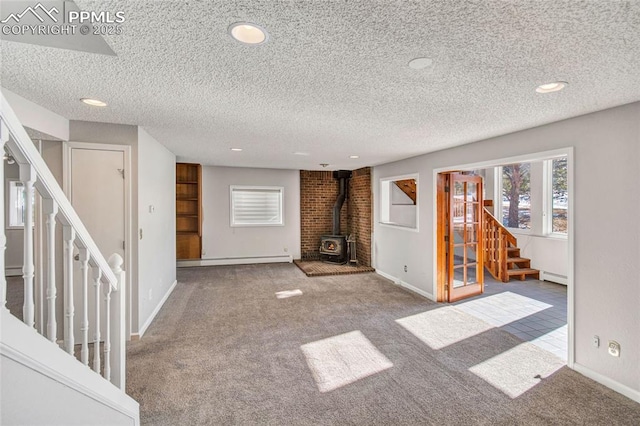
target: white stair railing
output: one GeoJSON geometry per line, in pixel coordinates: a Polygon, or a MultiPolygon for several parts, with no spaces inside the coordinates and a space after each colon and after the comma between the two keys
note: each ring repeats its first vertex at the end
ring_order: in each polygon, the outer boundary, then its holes
{"type": "MultiPolygon", "coordinates": [[[[2,93],[1,95],[0,125],[0,141],[3,151],[7,151],[20,166],[20,177],[25,189],[25,213],[24,230],[33,230],[34,215],[32,202],[34,191],[38,192],[42,199],[42,210],[46,220],[44,244],[39,249],[40,258],[46,259],[44,271],[36,271],[34,263],[34,241],[32,232],[24,232],[24,259],[23,274],[24,288],[23,321],[26,325],[25,332],[37,332],[35,312],[41,308],[47,313],[41,317],[47,324],[37,324],[50,342],[58,343],[57,329],[60,312],[56,312],[56,300],[58,293],[56,283],[56,223],[61,223],[63,230],[64,311],[61,315],[64,319],[64,350],[74,357],[76,341],[81,345],[79,362],[89,367],[89,346],[94,346],[93,370],[99,374],[101,369],[100,354],[101,340],[104,345],[103,377],[124,391],[125,383],[125,274],[122,269],[123,259],[117,254],[113,254],[107,261],[98,248],[31,140],[2,93]],[[74,300],[74,249],[78,249],[81,274],[81,301],[74,300]],[[45,292],[43,306],[34,305],[42,298],[34,298],[34,277],[36,272],[43,277],[45,292]],[[77,311],[81,316],[81,335],[76,337],[74,333],[74,320],[77,311]],[[96,333],[89,342],[90,322],[96,333]],[[107,322],[102,325],[104,333],[101,337],[101,318],[107,322]],[[96,303],[90,306],[90,299],[96,303]]],[[[4,254],[6,247],[6,236],[3,230],[0,236],[0,267],[3,273],[0,279],[0,309],[6,309],[7,284],[4,272],[4,254]]],[[[0,224],[4,224],[5,208],[0,213],[0,224]]],[[[0,198],[4,199],[4,185],[0,185],[0,198]]],[[[0,176],[4,176],[4,160],[0,166],[0,176]]]]}

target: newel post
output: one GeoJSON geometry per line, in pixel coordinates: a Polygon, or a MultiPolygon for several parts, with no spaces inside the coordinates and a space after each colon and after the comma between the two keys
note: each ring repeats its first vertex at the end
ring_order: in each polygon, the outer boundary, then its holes
{"type": "Polygon", "coordinates": [[[127,338],[126,333],[126,277],[125,272],[122,268],[124,262],[122,258],[119,254],[115,253],[109,257],[108,262],[117,279],[117,288],[112,292],[111,297],[110,309],[111,327],[109,339],[111,348],[109,355],[111,367],[111,382],[124,391],[126,383],[126,342],[127,338]]]}

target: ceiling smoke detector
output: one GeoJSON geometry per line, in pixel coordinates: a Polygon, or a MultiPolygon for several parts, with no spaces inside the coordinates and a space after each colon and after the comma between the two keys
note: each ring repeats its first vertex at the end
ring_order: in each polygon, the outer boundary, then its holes
{"type": "Polygon", "coordinates": [[[568,84],[568,82],[562,81],[555,81],[557,82],[553,82],[540,85],[536,88],[536,92],[539,93],[549,93],[559,91],[565,88],[568,84]]]}
{"type": "Polygon", "coordinates": [[[228,30],[230,35],[236,40],[245,44],[254,45],[264,44],[268,39],[268,34],[263,28],[256,24],[247,22],[238,22],[231,25],[228,30]]]}

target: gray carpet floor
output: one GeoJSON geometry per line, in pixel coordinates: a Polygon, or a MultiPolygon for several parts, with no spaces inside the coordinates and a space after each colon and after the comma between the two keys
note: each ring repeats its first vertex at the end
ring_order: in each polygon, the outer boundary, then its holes
{"type": "MultiPolygon", "coordinates": [[[[512,370],[500,355],[529,344],[501,329],[474,323],[479,319],[462,316],[455,306],[444,307],[407,292],[374,273],[368,274],[308,278],[292,264],[278,264],[178,269],[178,285],[141,341],[131,343],[128,350],[127,392],[140,403],[142,425],[329,425],[496,424],[507,425],[554,424],[597,424],[640,425],[640,405],[564,367],[539,379],[536,385],[522,393],[511,395],[483,376],[493,368],[512,370]],[[448,310],[466,319],[480,332],[435,350],[400,324],[439,309],[440,321],[448,310]],[[357,374],[362,366],[380,359],[381,370],[335,388],[322,388],[312,367],[323,369],[323,355],[345,362],[324,373],[357,374]],[[377,355],[366,349],[353,356],[342,343],[356,335],[361,348],[369,343],[377,355]],[[278,299],[275,292],[300,289],[303,295],[278,299]],[[322,345],[327,340],[335,344],[329,348],[322,345]],[[330,339],[342,335],[340,342],[330,339]]],[[[537,352],[526,349],[514,361],[530,367],[538,365],[537,352]]]]}

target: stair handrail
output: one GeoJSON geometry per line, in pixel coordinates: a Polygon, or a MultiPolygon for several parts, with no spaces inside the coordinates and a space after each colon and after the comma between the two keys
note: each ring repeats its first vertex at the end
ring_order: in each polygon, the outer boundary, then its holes
{"type": "Polygon", "coordinates": [[[42,197],[52,199],[56,202],[61,219],[63,225],[71,226],[75,231],[77,245],[87,249],[90,255],[90,265],[99,268],[102,272],[102,282],[110,285],[113,291],[117,291],[118,282],[107,261],[99,249],[55,178],[46,164],[3,94],[0,94],[1,98],[0,123],[0,139],[9,149],[13,157],[18,164],[30,164],[37,177],[35,184],[42,197]]]}
{"type": "MultiPolygon", "coordinates": [[[[23,270],[24,288],[23,321],[29,330],[39,327],[38,331],[52,343],[57,345],[57,331],[58,315],[56,311],[55,256],[56,221],[60,222],[63,229],[64,313],[64,350],[73,357],[75,353],[75,304],[73,296],[74,291],[74,248],[78,248],[79,254],[75,257],[80,263],[82,298],[82,311],[78,314],[80,329],[78,343],[82,345],[79,361],[89,368],[89,347],[92,343],[94,349],[92,369],[119,388],[125,391],[125,361],[126,349],[125,304],[125,274],[122,257],[116,253],[106,260],[24,128],[4,95],[0,91],[0,141],[3,152],[6,148],[20,168],[20,179],[24,184],[25,198],[30,201],[36,189],[42,198],[43,211],[46,218],[47,252],[48,259],[46,271],[42,272],[46,279],[47,318],[35,318],[34,278],[35,274],[33,232],[24,232],[24,249],[23,270]],[[95,307],[90,316],[87,308],[90,286],[94,288],[95,307]],[[101,312],[103,308],[106,318],[104,337],[100,332],[101,312]],[[88,333],[91,321],[96,330],[90,341],[88,333]],[[104,353],[104,362],[101,369],[100,351],[104,353]],[[104,341],[104,349],[99,348],[104,341]]],[[[25,229],[30,229],[34,223],[33,204],[28,201],[25,206],[25,229]]],[[[0,309],[6,309],[7,282],[3,274],[0,280],[0,309]]],[[[4,255],[6,236],[3,231],[0,235],[0,267],[4,270],[4,255]]],[[[0,198],[4,198],[4,185],[0,189],[0,198]]],[[[0,223],[4,222],[4,209],[0,214],[0,223]]],[[[4,169],[4,161],[0,168],[1,173],[4,169]]]]}
{"type": "Polygon", "coordinates": [[[507,278],[507,249],[511,246],[516,246],[517,242],[517,238],[485,207],[483,207],[483,223],[484,231],[483,238],[484,260],[484,265],[494,278],[504,282],[507,278]]]}

